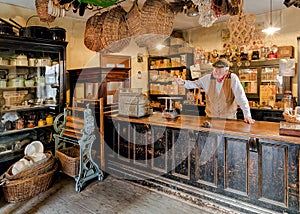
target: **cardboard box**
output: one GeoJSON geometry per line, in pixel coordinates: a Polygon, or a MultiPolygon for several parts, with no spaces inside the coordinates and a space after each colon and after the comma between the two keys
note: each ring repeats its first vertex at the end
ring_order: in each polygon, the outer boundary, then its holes
{"type": "Polygon", "coordinates": [[[279,46],[278,49],[278,53],[277,51],[278,57],[279,58],[286,58],[286,57],[290,58],[294,58],[294,47],[292,46],[279,46]]]}

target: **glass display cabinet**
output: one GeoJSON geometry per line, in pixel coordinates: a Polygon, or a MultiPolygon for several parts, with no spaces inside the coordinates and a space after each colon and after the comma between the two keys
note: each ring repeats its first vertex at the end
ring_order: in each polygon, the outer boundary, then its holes
{"type": "Polygon", "coordinates": [[[4,35],[0,35],[0,114],[1,118],[0,125],[0,171],[3,172],[6,167],[5,163],[16,160],[24,155],[23,151],[26,145],[33,140],[40,140],[44,145],[45,150],[53,148],[52,141],[52,125],[50,121],[62,110],[65,104],[65,63],[67,42],[33,38],[4,35]]]}

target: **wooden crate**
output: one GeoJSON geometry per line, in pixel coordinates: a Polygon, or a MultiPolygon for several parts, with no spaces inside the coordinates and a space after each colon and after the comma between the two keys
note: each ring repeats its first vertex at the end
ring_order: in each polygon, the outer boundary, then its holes
{"type": "Polygon", "coordinates": [[[294,58],[294,47],[292,46],[279,46],[278,49],[278,53],[277,51],[278,57],[279,58],[286,58],[286,57],[290,58],[294,58]]]}

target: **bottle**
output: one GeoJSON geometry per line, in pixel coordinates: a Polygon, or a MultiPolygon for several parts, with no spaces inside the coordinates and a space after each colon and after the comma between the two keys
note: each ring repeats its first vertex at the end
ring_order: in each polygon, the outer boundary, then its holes
{"type": "Polygon", "coordinates": [[[283,107],[284,112],[288,114],[292,114],[293,107],[293,103],[292,92],[290,91],[286,91],[285,90],[284,95],[282,99],[283,107]]]}
{"type": "Polygon", "coordinates": [[[24,127],[24,120],[22,118],[18,118],[16,125],[16,129],[23,129],[24,127]]]}

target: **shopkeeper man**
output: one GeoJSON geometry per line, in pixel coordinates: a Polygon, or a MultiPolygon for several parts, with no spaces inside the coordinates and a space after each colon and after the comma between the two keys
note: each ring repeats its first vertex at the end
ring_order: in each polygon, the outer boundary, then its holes
{"type": "Polygon", "coordinates": [[[237,105],[239,105],[243,112],[245,122],[251,124],[256,120],[252,120],[249,104],[243,88],[241,84],[237,75],[229,71],[229,62],[225,59],[218,59],[213,65],[213,70],[212,74],[208,74],[194,81],[183,80],[179,78],[176,79],[177,84],[182,85],[188,89],[203,88],[205,92],[206,98],[206,106],[205,111],[207,116],[213,118],[217,118],[236,119],[237,105]]]}

